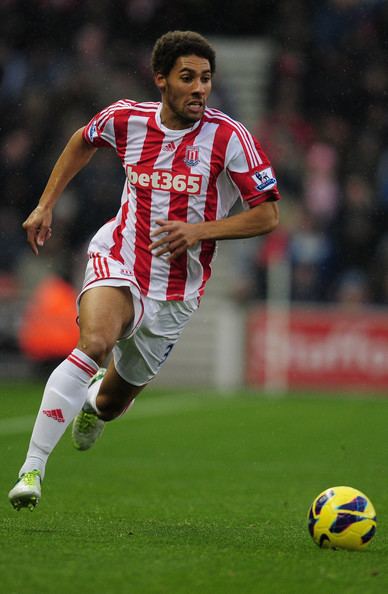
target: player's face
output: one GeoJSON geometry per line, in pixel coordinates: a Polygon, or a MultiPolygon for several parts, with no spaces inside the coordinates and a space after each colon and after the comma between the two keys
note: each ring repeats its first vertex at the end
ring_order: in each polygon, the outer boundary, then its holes
{"type": "Polygon", "coordinates": [[[162,94],[162,110],[161,114],[162,122],[165,126],[171,129],[183,129],[191,126],[202,117],[206,106],[206,102],[211,90],[211,80],[212,76],[209,62],[207,59],[194,55],[182,56],[177,59],[173,68],[167,76],[156,74],[155,81],[162,94]]]}

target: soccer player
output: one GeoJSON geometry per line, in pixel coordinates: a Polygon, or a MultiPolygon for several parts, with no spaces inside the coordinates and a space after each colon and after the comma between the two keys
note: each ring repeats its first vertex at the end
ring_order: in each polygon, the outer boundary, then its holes
{"type": "Polygon", "coordinates": [[[215,68],[215,52],[206,39],[196,32],[167,32],[156,41],[152,55],[153,79],[161,95],[161,102],[139,102],[123,99],[102,110],[87,125],[74,133],[55,165],[37,206],[23,224],[29,243],[35,255],[51,236],[52,212],[55,204],[70,181],[90,160],[99,148],[114,148],[122,163],[126,176],[119,210],[115,218],[102,226],[91,240],[83,288],[78,299],[80,339],[76,347],[52,373],[47,382],[25,460],[16,483],[9,493],[10,503],[18,510],[23,507],[34,508],[39,501],[47,459],[69,424],[73,421],[73,443],[78,450],[87,450],[100,435],[105,424],[122,414],[163,365],[189,319],[198,306],[211,272],[211,263],[217,240],[246,238],[271,232],[278,224],[278,190],[271,166],[258,142],[243,125],[216,109],[206,107],[215,68]],[[229,210],[240,197],[247,208],[243,211],[228,217],[229,210]],[[112,352],[106,373],[102,367],[112,352]]]}

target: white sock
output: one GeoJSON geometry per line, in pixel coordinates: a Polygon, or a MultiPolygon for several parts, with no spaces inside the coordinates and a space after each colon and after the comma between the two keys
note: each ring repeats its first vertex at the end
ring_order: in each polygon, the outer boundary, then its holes
{"type": "Polygon", "coordinates": [[[87,397],[86,402],[97,414],[97,416],[100,412],[97,406],[96,401],[103,378],[101,378],[93,383],[88,389],[87,397]]]}
{"type": "Polygon", "coordinates": [[[33,429],[26,460],[20,471],[19,476],[34,469],[40,470],[42,478],[43,478],[48,457],[62,436],[68,426],[81,409],[87,397],[88,387],[91,378],[98,369],[98,365],[89,357],[78,349],[74,349],[70,355],[53,371],[46,384],[41,405],[33,429]]]}

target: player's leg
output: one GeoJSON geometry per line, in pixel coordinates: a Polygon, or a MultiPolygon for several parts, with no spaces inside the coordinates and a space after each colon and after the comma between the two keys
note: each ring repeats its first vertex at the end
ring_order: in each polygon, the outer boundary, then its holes
{"type": "Polygon", "coordinates": [[[44,476],[46,462],[49,455],[56,445],[67,427],[81,408],[87,397],[89,382],[124,331],[132,322],[134,313],[133,302],[129,289],[121,287],[104,287],[89,289],[82,297],[80,307],[80,340],[73,352],[52,373],[46,385],[40,409],[34,426],[26,460],[19,473],[20,480],[10,492],[9,497],[14,507],[33,506],[40,500],[40,482],[44,476]]]}
{"type": "Polygon", "coordinates": [[[105,374],[99,372],[89,387],[88,397],[82,409],[73,422],[72,438],[74,447],[79,450],[86,450],[93,446],[102,433],[106,421],[112,420],[124,412],[133,403],[136,396],[157,373],[172,347],[171,341],[164,336],[161,327],[155,328],[155,332],[151,331],[152,326],[156,326],[158,315],[164,304],[151,300],[143,299],[144,313],[141,324],[133,335],[118,341],[113,350],[114,358],[105,374]]]}
{"type": "Polygon", "coordinates": [[[88,398],[81,410],[74,420],[72,431],[72,438],[73,444],[76,449],[84,451],[92,447],[103,431],[105,422],[110,421],[125,413],[128,408],[133,404],[135,398],[145,386],[136,386],[123,379],[117,372],[112,359],[107,370],[101,369],[97,373],[90,384],[88,392],[88,398]]]}
{"type": "Polygon", "coordinates": [[[99,286],[88,290],[81,297],[79,308],[79,317],[80,337],[77,347],[95,361],[101,367],[118,339],[124,334],[134,319],[134,306],[131,292],[128,287],[99,286]]]}
{"type": "Polygon", "coordinates": [[[95,406],[99,417],[105,421],[110,421],[122,415],[131,405],[138,394],[144,389],[145,385],[137,386],[128,382],[119,375],[115,368],[114,362],[111,361],[100,387],[95,402],[95,406]]]}
{"type": "Polygon", "coordinates": [[[112,420],[124,412],[133,402],[138,393],[147,385],[160,370],[178,339],[184,327],[198,306],[197,300],[182,303],[170,302],[159,302],[151,299],[143,298],[144,313],[141,324],[133,335],[118,341],[113,350],[114,359],[104,377],[102,373],[98,373],[96,382],[91,382],[87,401],[73,422],[73,445],[80,450],[89,449],[96,441],[103,431],[105,421],[112,420]]]}
{"type": "MultiPolygon", "coordinates": [[[[124,413],[132,403],[137,395],[152,379],[160,370],[178,339],[184,327],[198,306],[197,300],[193,300],[185,303],[165,302],[159,302],[151,299],[143,298],[143,315],[141,324],[133,335],[118,341],[113,350],[114,359],[111,363],[105,377],[100,371],[91,383],[87,400],[73,423],[73,444],[79,450],[87,450],[94,444],[103,431],[105,421],[109,421],[124,413]]],[[[133,301],[136,305],[136,296],[133,301]]]]}

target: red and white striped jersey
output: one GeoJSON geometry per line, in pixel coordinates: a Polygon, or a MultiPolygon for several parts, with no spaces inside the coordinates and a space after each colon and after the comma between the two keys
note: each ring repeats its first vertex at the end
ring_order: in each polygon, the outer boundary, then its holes
{"type": "Polygon", "coordinates": [[[218,110],[207,108],[202,119],[189,128],[182,130],[169,130],[161,122],[160,114],[162,105],[158,102],[137,103],[129,100],[120,100],[98,113],[84,129],[84,140],[96,147],[113,147],[122,161],[126,176],[120,207],[116,217],[104,225],[92,239],[89,251],[115,258],[133,273],[143,294],[158,300],[185,300],[201,296],[211,272],[211,263],[215,250],[215,242],[210,240],[202,241],[175,260],[168,262],[167,256],[156,257],[147,249],[151,242],[150,233],[157,228],[156,219],[181,220],[190,223],[218,220],[226,217],[237,199],[241,198],[246,205],[253,207],[268,199],[277,200],[279,196],[272,168],[258,142],[242,125],[218,110]]]}

